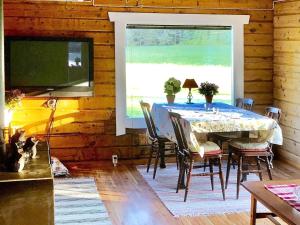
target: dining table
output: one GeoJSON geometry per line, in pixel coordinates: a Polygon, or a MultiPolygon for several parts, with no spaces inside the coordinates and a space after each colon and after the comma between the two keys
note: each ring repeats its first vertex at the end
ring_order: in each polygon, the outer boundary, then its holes
{"type": "MultiPolygon", "coordinates": [[[[207,134],[211,133],[240,132],[246,133],[249,138],[260,142],[268,141],[268,142],[273,144],[282,145],[283,140],[281,128],[275,120],[260,114],[224,103],[220,102],[215,102],[213,103],[198,103],[194,104],[178,103],[173,104],[153,103],[151,112],[157,131],[158,135],[168,138],[172,142],[177,143],[176,138],[169,115],[169,112],[174,112],[181,115],[181,121],[187,141],[188,147],[193,150],[203,149],[200,144],[207,141],[207,134]]],[[[161,167],[165,167],[164,152],[161,153],[161,167]]],[[[200,156],[204,156],[204,152],[199,151],[200,156]]]]}

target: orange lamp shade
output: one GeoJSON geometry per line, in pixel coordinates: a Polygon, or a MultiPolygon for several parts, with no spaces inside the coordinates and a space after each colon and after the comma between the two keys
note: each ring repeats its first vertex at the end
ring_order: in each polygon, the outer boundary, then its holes
{"type": "Polygon", "coordinates": [[[195,80],[193,79],[186,79],[182,87],[185,88],[198,88],[198,86],[195,80]]]}

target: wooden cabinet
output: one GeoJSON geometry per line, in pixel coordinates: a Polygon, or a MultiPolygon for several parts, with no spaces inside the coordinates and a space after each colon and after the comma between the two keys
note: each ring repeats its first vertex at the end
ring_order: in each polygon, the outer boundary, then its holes
{"type": "Polygon", "coordinates": [[[38,154],[41,158],[31,160],[25,167],[23,171],[19,173],[15,172],[0,172],[0,225],[54,225],[54,204],[53,181],[53,177],[49,161],[49,157],[47,149],[42,143],[38,147],[38,154]]]}

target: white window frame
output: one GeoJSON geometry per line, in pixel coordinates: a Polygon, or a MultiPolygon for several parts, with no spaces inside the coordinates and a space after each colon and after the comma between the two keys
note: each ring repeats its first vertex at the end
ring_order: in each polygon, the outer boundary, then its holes
{"type": "Polygon", "coordinates": [[[233,94],[233,99],[244,96],[244,25],[249,23],[250,15],[229,15],[195,14],[172,14],[150,13],[135,13],[113,12],[109,12],[109,18],[111,22],[114,22],[115,34],[115,71],[116,93],[116,135],[118,136],[126,133],[126,128],[144,128],[145,126],[143,118],[128,118],[126,114],[126,32],[127,25],[176,25],[189,26],[193,25],[204,26],[229,26],[232,28],[233,42],[233,74],[232,78],[233,88],[232,92],[233,94]]]}

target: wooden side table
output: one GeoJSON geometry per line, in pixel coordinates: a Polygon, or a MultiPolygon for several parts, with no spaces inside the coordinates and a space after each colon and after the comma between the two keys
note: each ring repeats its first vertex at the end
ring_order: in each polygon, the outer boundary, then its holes
{"type": "Polygon", "coordinates": [[[277,180],[269,181],[251,181],[242,183],[242,186],[251,193],[251,202],[250,225],[256,225],[256,219],[263,218],[267,218],[275,224],[280,225],[280,223],[273,217],[279,217],[288,224],[295,225],[300,225],[300,212],[291,206],[286,202],[268,190],[263,186],[266,184],[274,184],[272,185],[281,184],[296,184],[300,185],[300,179],[297,180],[283,180],[275,181],[277,180]],[[258,201],[271,211],[270,213],[257,213],[257,202],[258,201]]]}

